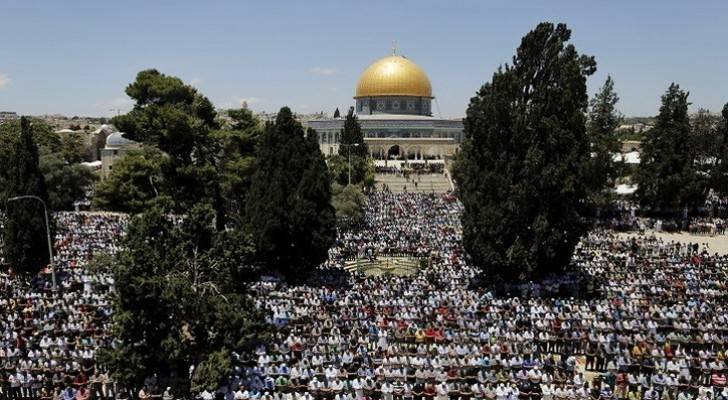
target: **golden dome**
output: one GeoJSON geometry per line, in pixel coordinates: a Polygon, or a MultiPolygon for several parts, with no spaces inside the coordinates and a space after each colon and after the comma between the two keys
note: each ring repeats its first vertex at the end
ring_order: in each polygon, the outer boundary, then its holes
{"type": "Polygon", "coordinates": [[[413,62],[403,56],[397,55],[392,55],[378,60],[368,67],[362,74],[358,83],[355,98],[375,96],[401,96],[432,97],[432,90],[430,81],[423,69],[413,62]]]}

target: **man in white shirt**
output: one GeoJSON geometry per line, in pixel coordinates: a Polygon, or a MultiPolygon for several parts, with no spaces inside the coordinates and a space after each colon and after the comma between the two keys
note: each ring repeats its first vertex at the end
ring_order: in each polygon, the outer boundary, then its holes
{"type": "Polygon", "coordinates": [[[382,400],[392,400],[393,398],[393,393],[394,389],[391,383],[390,383],[386,381],[381,385],[380,391],[381,391],[382,400]]]}
{"type": "Polygon", "coordinates": [[[508,392],[502,383],[499,383],[495,391],[496,396],[496,400],[507,400],[508,396],[508,392]]]}
{"type": "Polygon", "coordinates": [[[438,400],[448,400],[449,388],[449,387],[446,382],[441,382],[440,384],[436,385],[436,395],[435,399],[438,400]]]}
{"type": "Polygon", "coordinates": [[[353,389],[354,390],[356,399],[359,400],[363,398],[364,394],[363,383],[360,377],[359,379],[358,377],[353,380],[351,384],[353,389]]]}
{"type": "Polygon", "coordinates": [[[545,400],[553,400],[554,394],[554,385],[550,383],[546,384],[541,384],[542,395],[542,399],[545,400]]]}

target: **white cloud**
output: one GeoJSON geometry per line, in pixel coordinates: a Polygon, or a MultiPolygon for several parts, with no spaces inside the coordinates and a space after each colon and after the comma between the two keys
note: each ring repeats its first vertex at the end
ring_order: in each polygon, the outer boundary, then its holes
{"type": "Polygon", "coordinates": [[[190,82],[190,85],[196,87],[203,81],[198,77],[194,77],[190,82]]]}
{"type": "Polygon", "coordinates": [[[10,79],[8,75],[4,73],[0,73],[0,88],[2,88],[6,86],[10,83],[10,79]]]}
{"type": "Polygon", "coordinates": [[[314,67],[310,69],[310,72],[318,75],[327,76],[335,75],[338,72],[337,69],[330,67],[314,67]]]}

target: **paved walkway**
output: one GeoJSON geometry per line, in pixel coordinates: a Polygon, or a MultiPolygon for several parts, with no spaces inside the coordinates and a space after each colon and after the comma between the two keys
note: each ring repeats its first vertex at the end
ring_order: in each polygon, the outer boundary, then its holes
{"type": "Polygon", "coordinates": [[[431,193],[443,193],[448,192],[452,188],[446,174],[439,173],[412,175],[407,179],[400,175],[390,174],[375,174],[375,186],[381,190],[382,186],[386,184],[390,191],[394,193],[412,192],[431,193]],[[417,186],[415,186],[415,181],[417,181],[417,186]]]}

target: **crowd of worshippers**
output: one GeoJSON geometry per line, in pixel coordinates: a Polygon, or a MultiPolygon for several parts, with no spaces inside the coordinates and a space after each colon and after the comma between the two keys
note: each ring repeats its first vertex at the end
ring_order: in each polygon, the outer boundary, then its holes
{"type": "Polygon", "coordinates": [[[725,219],[728,218],[728,196],[720,196],[711,190],[708,195],[704,205],[702,208],[705,213],[715,216],[720,217],[725,219]]]}
{"type": "Polygon", "coordinates": [[[58,213],[55,215],[57,230],[55,244],[55,261],[58,291],[53,292],[48,270],[29,282],[25,282],[4,271],[0,272],[0,399],[55,399],[72,400],[114,398],[114,383],[108,371],[96,362],[97,350],[110,344],[111,295],[115,285],[110,274],[91,270],[87,267],[94,254],[101,252],[115,253],[118,249],[120,240],[126,229],[127,216],[111,214],[58,213]]]}
{"type": "MultiPolygon", "coordinates": [[[[658,218],[648,218],[642,215],[641,207],[634,201],[626,200],[620,200],[613,203],[609,209],[599,210],[598,221],[598,226],[621,232],[634,231],[643,232],[650,229],[660,232],[673,232],[685,231],[691,234],[706,236],[725,235],[727,222],[725,214],[716,212],[716,208],[709,205],[710,201],[704,206],[692,211],[696,216],[689,217],[687,210],[677,213],[669,213],[658,218]],[[682,217],[675,217],[678,213],[682,217]]],[[[722,204],[723,199],[716,198],[711,201],[722,204]]]]}
{"type": "Polygon", "coordinates": [[[338,232],[335,244],[329,251],[330,259],[334,261],[359,258],[373,258],[379,255],[428,257],[433,252],[446,251],[460,255],[460,224],[459,219],[462,207],[453,195],[395,193],[384,191],[377,191],[368,194],[368,200],[364,210],[365,217],[361,224],[342,229],[338,232]]]}
{"type": "MultiPolygon", "coordinates": [[[[363,224],[341,231],[324,268],[340,268],[346,259],[386,254],[424,257],[433,261],[412,277],[352,275],[347,285],[291,285],[265,280],[252,287],[257,306],[267,312],[269,322],[277,327],[273,339],[250,353],[234,354],[236,365],[227,384],[215,393],[203,391],[199,398],[235,400],[427,400],[604,399],[657,400],[728,399],[725,370],[728,290],[725,276],[728,259],[691,243],[684,244],[653,238],[621,239],[606,230],[594,230],[578,244],[570,273],[539,283],[524,284],[502,297],[470,285],[477,273],[469,266],[461,248],[460,203],[453,195],[370,193],[363,224]],[[597,295],[587,298],[554,296],[581,276],[588,276],[597,295]]],[[[83,399],[131,398],[126,390],[119,390],[108,371],[96,360],[96,349],[109,345],[110,296],[115,284],[109,275],[86,268],[95,253],[116,251],[127,221],[122,215],[58,214],[57,254],[61,289],[55,297],[45,276],[26,286],[5,275],[0,278],[0,398],[83,399]]],[[[169,394],[151,384],[134,392],[134,398],[161,398],[169,394]]]]}
{"type": "MultiPolygon", "coordinates": [[[[275,400],[308,399],[435,399],[643,399],[650,400],[728,398],[725,370],[728,290],[725,277],[728,258],[714,254],[696,244],[664,241],[656,238],[622,239],[605,230],[594,231],[581,241],[574,256],[573,270],[592,278],[598,294],[591,298],[552,297],[562,283],[558,277],[541,284],[530,284],[530,298],[518,293],[503,298],[468,286],[474,274],[460,252],[460,228],[456,218],[460,205],[449,196],[373,193],[360,235],[344,231],[331,256],[362,252],[371,246],[407,252],[416,249],[439,254],[439,261],[415,277],[355,277],[346,289],[306,286],[288,287],[268,281],[257,286],[258,306],[269,311],[270,322],[278,327],[273,342],[259,347],[254,355],[241,355],[231,385],[224,390],[229,398],[275,400]],[[389,242],[390,234],[400,241],[389,242]]],[[[568,274],[562,279],[568,283],[574,275],[568,274]]]]}
{"type": "Polygon", "coordinates": [[[618,199],[611,204],[611,207],[604,209],[598,209],[596,213],[596,225],[599,227],[616,231],[623,232],[633,231],[644,232],[646,227],[644,222],[639,219],[637,214],[640,209],[639,204],[633,201],[622,199],[618,199]]]}
{"type": "Polygon", "coordinates": [[[690,223],[689,230],[690,233],[696,235],[712,236],[719,235],[724,235],[726,230],[726,221],[720,218],[693,218],[690,223]]]}

